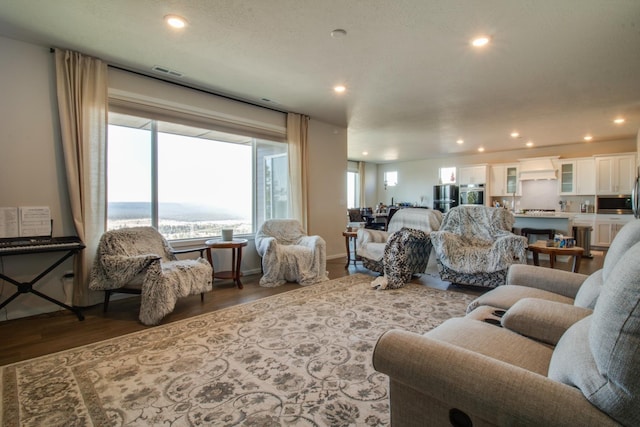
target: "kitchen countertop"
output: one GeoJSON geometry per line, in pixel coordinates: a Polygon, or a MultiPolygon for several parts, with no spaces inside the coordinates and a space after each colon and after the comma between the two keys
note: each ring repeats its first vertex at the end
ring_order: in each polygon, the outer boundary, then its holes
{"type": "Polygon", "coordinates": [[[530,218],[573,218],[580,213],[562,212],[538,212],[536,213],[515,213],[514,215],[515,217],[530,218]]]}

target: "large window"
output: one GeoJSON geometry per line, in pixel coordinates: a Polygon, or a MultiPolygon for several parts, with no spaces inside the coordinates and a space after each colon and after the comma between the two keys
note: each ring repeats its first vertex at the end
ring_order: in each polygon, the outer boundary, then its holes
{"type": "Polygon", "coordinates": [[[253,234],[258,223],[270,218],[288,217],[288,165],[286,144],[146,118],[110,112],[109,116],[107,188],[107,229],[144,225],[154,225],[168,240],[219,237],[222,228],[233,228],[235,234],[253,234]]]}
{"type": "Polygon", "coordinates": [[[360,184],[359,163],[354,161],[348,161],[347,166],[347,208],[350,209],[359,207],[360,191],[360,184]]]}
{"type": "Polygon", "coordinates": [[[357,196],[359,187],[359,174],[356,172],[347,172],[347,184],[348,208],[350,209],[354,208],[359,207],[358,198],[357,196]]]}
{"type": "Polygon", "coordinates": [[[455,184],[456,182],[456,168],[454,167],[441,167],[439,170],[439,183],[442,184],[455,184]]]}

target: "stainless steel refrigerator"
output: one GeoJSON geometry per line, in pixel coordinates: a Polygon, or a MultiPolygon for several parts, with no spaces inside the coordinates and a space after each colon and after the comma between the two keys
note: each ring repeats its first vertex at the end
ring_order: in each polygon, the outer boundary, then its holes
{"type": "Polygon", "coordinates": [[[448,212],[450,209],[458,205],[459,192],[459,188],[457,185],[449,184],[443,184],[441,185],[435,185],[433,191],[433,208],[440,211],[444,213],[448,212]]]}

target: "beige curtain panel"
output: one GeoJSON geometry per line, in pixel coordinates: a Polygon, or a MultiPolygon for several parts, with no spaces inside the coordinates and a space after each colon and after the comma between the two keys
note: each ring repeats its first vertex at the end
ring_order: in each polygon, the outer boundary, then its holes
{"type": "Polygon", "coordinates": [[[288,113],[287,118],[287,136],[289,168],[289,177],[290,195],[289,199],[290,217],[298,220],[302,225],[305,232],[308,232],[308,179],[307,175],[308,163],[308,129],[309,117],[295,113],[288,113]]]}
{"type": "Polygon", "coordinates": [[[55,49],[56,82],[61,136],[72,215],[78,237],[85,243],[86,247],[75,259],[75,279],[73,297],[73,304],[77,306],[86,306],[100,302],[102,294],[88,290],[88,277],[99,239],[105,228],[106,218],[106,141],[108,108],[107,87],[107,65],[100,60],[74,52],[55,49]]]}

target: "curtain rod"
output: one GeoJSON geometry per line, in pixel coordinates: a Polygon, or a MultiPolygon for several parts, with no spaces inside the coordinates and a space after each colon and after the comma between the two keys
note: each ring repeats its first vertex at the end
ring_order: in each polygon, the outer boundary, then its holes
{"type": "MultiPolygon", "coordinates": [[[[132,73],[167,83],[194,90],[211,95],[212,95],[249,105],[258,107],[281,113],[288,113],[288,111],[272,107],[261,105],[253,102],[214,92],[210,90],[192,86],[187,84],[164,79],[160,77],[147,74],[140,71],[129,69],[122,66],[107,63],[108,67],[132,73]]],[[[50,53],[54,53],[56,48],[50,47],[50,53]]]]}

